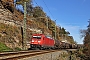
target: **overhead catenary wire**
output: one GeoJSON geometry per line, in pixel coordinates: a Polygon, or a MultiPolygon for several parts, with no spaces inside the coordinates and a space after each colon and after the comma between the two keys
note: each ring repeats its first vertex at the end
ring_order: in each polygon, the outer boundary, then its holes
{"type": "MultiPolygon", "coordinates": [[[[44,0],[42,0],[49,12],[53,18],[54,18],[54,17],[48,7],[44,0]]],[[[56,20],[54,21],[55,23],[55,40],[56,38],[56,20]]]]}
{"type": "Polygon", "coordinates": [[[34,0],[34,2],[35,2],[38,7],[40,5],[34,0]]]}
{"type": "Polygon", "coordinates": [[[54,18],[54,17],[51,12],[44,0],[42,0],[49,12],[53,18],[54,18]]]}
{"type": "MultiPolygon", "coordinates": [[[[51,16],[54,18],[54,17],[47,5],[44,0],[42,0],[44,4],[48,10],[51,16]]],[[[37,0],[34,0],[35,4],[38,6],[40,5],[35,1],[37,0]]]]}
{"type": "MultiPolygon", "coordinates": [[[[48,7],[44,0],[42,0],[44,4],[48,10],[50,14],[52,17],[53,19],[54,17],[48,7]]],[[[47,20],[47,29],[48,27],[48,18],[47,20]]],[[[34,0],[35,3],[39,6],[37,2],[34,0]]],[[[56,20],[54,21],[55,23],[55,27],[56,25],[56,20]]],[[[56,34],[54,35],[56,36],[56,34]]],[[[56,29],[55,28],[55,30],[56,30],[56,29]]],[[[55,38],[56,38],[57,37],[55,37],[55,38]]]]}

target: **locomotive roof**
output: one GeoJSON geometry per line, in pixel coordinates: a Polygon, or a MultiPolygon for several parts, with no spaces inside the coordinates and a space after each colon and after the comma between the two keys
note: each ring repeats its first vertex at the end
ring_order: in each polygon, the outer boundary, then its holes
{"type": "Polygon", "coordinates": [[[47,37],[48,38],[53,39],[51,36],[51,35],[39,34],[33,34],[33,36],[42,36],[43,35],[47,37]]]}
{"type": "Polygon", "coordinates": [[[37,36],[38,35],[45,35],[43,34],[32,34],[37,36]]]}

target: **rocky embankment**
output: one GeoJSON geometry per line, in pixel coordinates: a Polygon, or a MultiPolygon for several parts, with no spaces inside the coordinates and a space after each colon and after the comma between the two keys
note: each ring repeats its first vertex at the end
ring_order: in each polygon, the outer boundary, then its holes
{"type": "MultiPolygon", "coordinates": [[[[13,49],[16,48],[22,48],[22,31],[21,27],[23,27],[23,14],[19,12],[15,9],[14,8],[14,12],[12,12],[6,8],[2,5],[1,0],[0,2],[0,42],[1,42],[5,44],[9,47],[13,49]]],[[[31,24],[34,22],[30,20],[26,21],[29,22],[27,24],[29,24],[29,25],[27,25],[27,33],[28,31],[27,36],[27,42],[29,42],[31,37],[32,31],[35,32],[41,32],[43,31],[33,28],[34,27],[30,25],[31,24]]]]}

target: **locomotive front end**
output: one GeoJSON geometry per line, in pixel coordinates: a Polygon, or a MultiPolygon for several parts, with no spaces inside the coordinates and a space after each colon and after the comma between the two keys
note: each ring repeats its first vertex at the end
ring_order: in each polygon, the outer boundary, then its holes
{"type": "Polygon", "coordinates": [[[33,48],[40,48],[41,46],[41,36],[32,36],[31,42],[30,43],[30,47],[33,48]]]}

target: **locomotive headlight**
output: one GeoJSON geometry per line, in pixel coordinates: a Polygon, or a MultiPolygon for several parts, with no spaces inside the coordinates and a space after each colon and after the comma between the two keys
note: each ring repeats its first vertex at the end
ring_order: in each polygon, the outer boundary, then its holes
{"type": "Polygon", "coordinates": [[[37,41],[40,43],[42,41],[37,41]]]}
{"type": "Polygon", "coordinates": [[[31,41],[34,42],[34,40],[31,41]]]}

